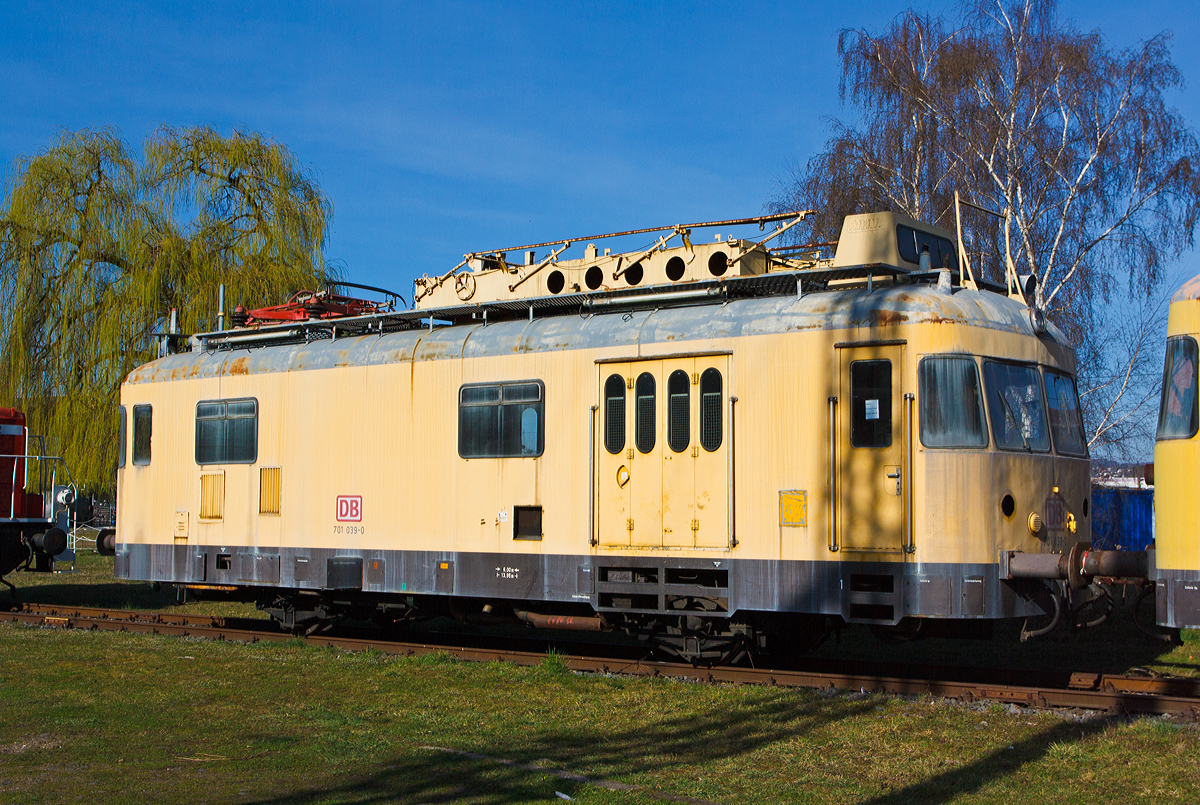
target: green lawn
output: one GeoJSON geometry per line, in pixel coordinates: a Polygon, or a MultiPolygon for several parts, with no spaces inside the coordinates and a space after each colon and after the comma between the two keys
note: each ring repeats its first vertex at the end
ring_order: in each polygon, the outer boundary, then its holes
{"type": "Polygon", "coordinates": [[[458,662],[439,655],[410,659],[309,648],[300,643],[245,645],[126,633],[85,633],[2,625],[0,640],[0,802],[187,802],[322,803],[547,802],[559,791],[585,802],[649,802],[653,791],[717,802],[999,802],[1196,801],[1200,794],[1200,730],[1161,719],[1078,721],[1055,714],[966,707],[933,700],[573,675],[552,658],[536,668],[458,662]],[[550,775],[537,766],[644,787],[621,793],[550,775]],[[477,753],[481,759],[428,747],[477,753]]]}
{"type": "MultiPolygon", "coordinates": [[[[1165,719],[1075,719],[1069,715],[886,697],[573,675],[551,657],[539,668],[457,662],[441,655],[411,659],[310,648],[301,643],[245,645],[126,633],[84,633],[0,624],[0,802],[501,803],[558,801],[556,790],[583,802],[653,802],[656,793],[720,803],[801,802],[876,803],[931,802],[1190,802],[1200,800],[1200,729],[1165,719]],[[607,781],[638,787],[611,791],[607,781]]],[[[988,662],[1009,667],[1055,666],[1122,671],[1138,665],[1196,674],[1198,646],[1190,632],[1177,648],[1138,636],[1123,609],[1111,625],[1019,645],[1003,627],[992,641],[929,640],[898,647],[884,645],[864,629],[850,629],[818,653],[941,662],[988,662]]],[[[25,600],[250,616],[253,606],[215,602],[177,603],[172,589],[112,580],[111,560],[82,552],[76,574],[12,574],[25,600]]]]}

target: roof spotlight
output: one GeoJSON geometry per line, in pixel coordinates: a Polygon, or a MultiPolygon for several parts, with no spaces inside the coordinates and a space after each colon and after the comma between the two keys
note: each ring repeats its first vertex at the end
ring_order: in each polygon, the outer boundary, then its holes
{"type": "Polygon", "coordinates": [[[1039,336],[1045,335],[1047,331],[1047,324],[1045,315],[1038,307],[1029,306],[1029,319],[1034,333],[1039,336]]]}

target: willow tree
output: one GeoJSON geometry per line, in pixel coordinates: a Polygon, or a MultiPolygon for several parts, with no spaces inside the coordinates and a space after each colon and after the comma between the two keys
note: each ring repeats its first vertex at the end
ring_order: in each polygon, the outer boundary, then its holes
{"type": "Polygon", "coordinates": [[[878,34],[863,30],[842,31],[838,47],[842,62],[841,96],[855,107],[857,120],[836,123],[826,146],[784,186],[773,206],[817,209],[809,233],[815,240],[835,240],[844,214],[889,208],[954,230],[954,191],[977,204],[1009,214],[1007,227],[979,214],[964,215],[964,249],[1001,282],[1006,251],[1020,272],[1038,276],[1037,303],[1067,334],[1081,357],[1081,396],[1093,446],[1115,445],[1135,431],[1129,424],[1148,413],[1157,366],[1149,351],[1163,264],[1191,246],[1200,209],[1200,150],[1194,133],[1166,98],[1183,80],[1170,58],[1168,36],[1159,35],[1123,52],[1111,49],[1099,32],[1082,32],[1058,19],[1054,0],[970,0],[955,19],[906,11],[878,34]]]}
{"type": "Polygon", "coordinates": [[[48,435],[50,447],[64,457],[78,483],[96,490],[111,489],[116,458],[116,408],[121,380],[136,366],[157,356],[154,333],[162,330],[170,310],[177,310],[185,332],[213,326],[219,284],[225,284],[229,299],[255,306],[277,302],[296,289],[316,287],[326,278],[323,251],[331,207],[314,180],[286,148],[258,134],[238,131],[226,137],[208,128],[162,128],[147,139],[138,155],[111,128],[64,133],[37,155],[16,161],[0,209],[0,401],[26,410],[32,431],[48,435]]]}

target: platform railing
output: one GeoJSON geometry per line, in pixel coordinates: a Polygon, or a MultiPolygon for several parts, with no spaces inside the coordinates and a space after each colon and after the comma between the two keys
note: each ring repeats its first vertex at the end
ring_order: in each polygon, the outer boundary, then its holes
{"type": "MultiPolygon", "coordinates": [[[[17,517],[16,494],[18,490],[29,495],[29,466],[31,462],[38,462],[37,473],[38,480],[36,492],[31,493],[43,495],[43,514],[46,519],[52,519],[55,503],[54,496],[58,478],[59,464],[70,480],[64,486],[72,492],[72,501],[79,492],[62,457],[33,454],[27,452],[23,454],[0,454],[0,460],[13,459],[12,474],[10,480],[10,498],[7,513],[7,519],[25,519],[17,517]],[[24,467],[24,477],[19,484],[18,469],[24,467]],[[49,487],[44,483],[49,474],[49,487]],[[45,499],[48,494],[51,500],[45,499]]],[[[71,506],[64,505],[70,521],[76,517],[71,506]]]]}

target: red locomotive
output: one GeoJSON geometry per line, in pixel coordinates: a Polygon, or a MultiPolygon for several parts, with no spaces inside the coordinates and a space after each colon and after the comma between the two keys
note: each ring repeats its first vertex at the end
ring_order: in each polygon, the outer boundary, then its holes
{"type": "Polygon", "coordinates": [[[12,408],[0,408],[0,582],[15,590],[2,576],[18,568],[46,571],[52,570],[55,557],[60,556],[67,549],[68,541],[66,526],[69,505],[74,495],[73,486],[57,486],[57,458],[30,452],[30,439],[24,413],[12,408]],[[63,506],[54,505],[61,495],[63,506]],[[50,494],[49,501],[45,492],[48,488],[50,494]]]}

